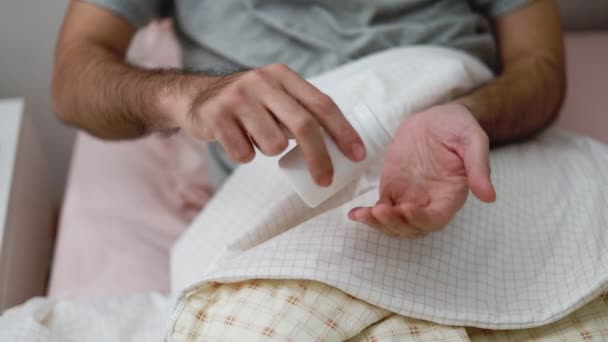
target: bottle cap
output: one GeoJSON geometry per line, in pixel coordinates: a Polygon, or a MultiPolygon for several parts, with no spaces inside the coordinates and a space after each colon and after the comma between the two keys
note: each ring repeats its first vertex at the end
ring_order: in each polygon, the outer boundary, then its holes
{"type": "Polygon", "coordinates": [[[352,118],[357,121],[357,124],[360,134],[364,133],[377,144],[380,148],[383,148],[390,144],[392,140],[391,136],[367,105],[361,103],[356,105],[353,109],[352,118]]]}

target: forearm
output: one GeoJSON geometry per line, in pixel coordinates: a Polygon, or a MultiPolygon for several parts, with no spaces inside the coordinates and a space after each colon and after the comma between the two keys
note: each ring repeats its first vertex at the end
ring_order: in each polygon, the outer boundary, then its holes
{"type": "Polygon", "coordinates": [[[185,99],[205,80],[200,76],[190,75],[174,70],[144,70],[128,65],[119,54],[100,46],[90,45],[65,49],[63,55],[58,56],[52,88],[55,111],[64,122],[80,128],[96,136],[107,139],[122,139],[139,137],[150,132],[168,130],[178,127],[176,113],[187,113],[189,104],[185,99]]]}
{"type": "Polygon", "coordinates": [[[497,78],[457,101],[469,108],[489,137],[492,145],[498,145],[521,140],[529,137],[541,131],[553,122],[557,117],[565,92],[565,77],[563,68],[550,57],[538,56],[525,56],[514,62],[497,78]]]}

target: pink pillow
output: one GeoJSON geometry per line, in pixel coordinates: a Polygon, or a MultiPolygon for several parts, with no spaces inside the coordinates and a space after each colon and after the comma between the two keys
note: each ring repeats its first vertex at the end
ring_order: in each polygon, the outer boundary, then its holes
{"type": "MultiPolygon", "coordinates": [[[[73,155],[73,159],[62,212],[48,296],[57,298],[114,295],[140,291],[169,291],[169,253],[174,242],[195,215],[202,209],[212,192],[207,176],[204,145],[180,134],[169,137],[154,135],[134,141],[112,142],[99,140],[79,132],[73,155]]],[[[144,67],[178,67],[181,61],[180,52],[169,21],[154,22],[136,35],[129,52],[129,61],[144,67]]]]}
{"type": "Polygon", "coordinates": [[[595,32],[569,33],[566,37],[568,91],[558,124],[563,127],[608,143],[608,88],[607,84],[608,76],[608,31],[595,32]]]}

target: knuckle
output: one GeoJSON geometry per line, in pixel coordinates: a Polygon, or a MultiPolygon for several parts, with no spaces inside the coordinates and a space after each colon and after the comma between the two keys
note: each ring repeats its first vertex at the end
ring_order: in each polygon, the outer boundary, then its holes
{"type": "Polygon", "coordinates": [[[211,141],[215,139],[215,132],[217,131],[218,121],[217,117],[219,116],[217,111],[206,111],[204,116],[201,112],[195,113],[190,120],[187,130],[191,132],[191,135],[195,138],[205,141],[211,141]]]}
{"type": "Polygon", "coordinates": [[[194,138],[201,141],[208,142],[214,140],[214,138],[213,134],[209,129],[205,128],[200,128],[202,129],[197,129],[189,130],[189,135],[194,138]]]}
{"type": "Polygon", "coordinates": [[[264,69],[273,74],[282,74],[290,71],[291,70],[286,64],[280,63],[274,63],[276,64],[271,64],[264,67],[264,69]]]}
{"type": "Polygon", "coordinates": [[[254,156],[254,152],[249,149],[244,147],[240,147],[233,149],[230,154],[232,159],[236,162],[241,163],[246,163],[252,160],[254,156]]]}
{"type": "Polygon", "coordinates": [[[322,93],[314,97],[311,104],[312,108],[317,114],[324,115],[329,115],[334,114],[335,110],[335,104],[331,98],[327,95],[322,93]]]}
{"type": "Polygon", "coordinates": [[[268,77],[266,72],[263,67],[261,68],[254,69],[248,72],[247,73],[247,74],[242,77],[242,81],[238,84],[244,87],[247,87],[259,85],[261,83],[265,82],[268,77]]]}
{"type": "Polygon", "coordinates": [[[226,141],[225,136],[224,130],[218,125],[214,124],[209,126],[207,129],[209,130],[213,136],[213,139],[221,143],[224,150],[230,155],[228,156],[232,156],[232,149],[224,142],[226,141]]]}
{"type": "Polygon", "coordinates": [[[314,120],[310,118],[302,118],[304,119],[300,119],[294,123],[293,128],[293,133],[297,136],[307,136],[311,134],[314,130],[316,128],[316,124],[314,120]]]}
{"type": "Polygon", "coordinates": [[[245,99],[245,91],[242,85],[234,84],[229,87],[222,94],[221,98],[221,102],[225,105],[234,106],[232,105],[244,103],[245,99]]]}
{"type": "Polygon", "coordinates": [[[213,129],[207,125],[205,125],[200,129],[195,131],[195,134],[193,134],[194,137],[200,140],[207,142],[212,141],[214,140],[214,136],[213,129]]]}
{"type": "Polygon", "coordinates": [[[215,109],[205,112],[204,120],[201,125],[207,131],[212,132],[216,132],[221,131],[224,125],[225,119],[227,115],[222,109],[222,107],[218,105],[215,109]]]}
{"type": "Polygon", "coordinates": [[[204,110],[205,111],[201,113],[201,117],[205,118],[204,119],[204,123],[207,125],[216,125],[218,121],[222,119],[222,114],[224,110],[224,108],[220,102],[218,101],[213,102],[215,103],[211,103],[209,107],[204,110]]]}
{"type": "Polygon", "coordinates": [[[283,137],[284,138],[280,138],[274,139],[270,142],[268,147],[267,148],[267,154],[273,156],[277,155],[284,151],[287,147],[288,143],[287,139],[283,137]]]}

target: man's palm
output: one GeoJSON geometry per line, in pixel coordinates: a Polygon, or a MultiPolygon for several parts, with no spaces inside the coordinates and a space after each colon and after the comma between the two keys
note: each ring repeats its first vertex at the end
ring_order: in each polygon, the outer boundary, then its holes
{"type": "Polygon", "coordinates": [[[413,238],[421,236],[430,231],[438,230],[445,226],[465,203],[470,188],[477,197],[489,203],[495,199],[495,193],[489,178],[489,164],[488,159],[489,149],[487,137],[468,110],[464,106],[452,104],[433,108],[425,112],[414,115],[400,127],[393,142],[389,148],[383,166],[380,184],[380,198],[374,207],[355,208],[348,214],[352,219],[372,225],[392,235],[413,238]]]}

